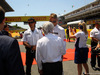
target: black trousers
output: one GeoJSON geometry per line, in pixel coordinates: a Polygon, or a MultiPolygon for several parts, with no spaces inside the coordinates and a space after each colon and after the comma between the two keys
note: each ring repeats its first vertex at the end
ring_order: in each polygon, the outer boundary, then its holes
{"type": "Polygon", "coordinates": [[[100,56],[96,55],[98,54],[92,53],[91,54],[91,66],[94,67],[95,67],[96,63],[96,57],[97,59],[98,67],[100,67],[100,56]]]}
{"type": "Polygon", "coordinates": [[[43,70],[42,68],[43,72],[43,75],[62,75],[63,67],[62,66],[62,62],[55,62],[53,63],[44,63],[42,64],[43,70]]]}
{"type": "Polygon", "coordinates": [[[68,41],[68,38],[70,43],[70,38],[68,33],[67,35],[67,39],[68,41]]]}
{"type": "Polygon", "coordinates": [[[26,47],[26,75],[31,75],[31,69],[32,63],[35,58],[35,50],[33,54],[31,51],[31,49],[26,47]]]}
{"type": "Polygon", "coordinates": [[[100,67],[100,56],[96,55],[98,54],[93,52],[95,51],[93,51],[97,45],[97,43],[93,41],[91,41],[91,66],[94,67],[95,67],[96,63],[96,57],[97,59],[98,67],[100,67]]]}

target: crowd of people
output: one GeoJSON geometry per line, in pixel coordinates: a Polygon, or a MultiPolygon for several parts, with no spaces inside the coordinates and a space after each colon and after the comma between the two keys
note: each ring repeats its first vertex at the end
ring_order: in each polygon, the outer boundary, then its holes
{"type": "MultiPolygon", "coordinates": [[[[24,32],[22,40],[24,45],[26,49],[26,72],[25,74],[24,70],[20,53],[20,49],[18,43],[18,41],[10,36],[8,32],[6,36],[3,31],[4,31],[5,17],[5,11],[0,6],[0,75],[31,75],[31,68],[33,60],[36,59],[38,68],[38,71],[40,75],[64,75],[63,69],[63,65],[62,63],[63,59],[63,55],[66,54],[66,42],[64,41],[65,37],[65,33],[64,28],[58,25],[58,19],[56,14],[52,13],[51,12],[49,22],[44,23],[42,29],[43,33],[44,31],[44,37],[42,34],[41,30],[40,30],[35,27],[36,23],[35,19],[33,18],[29,18],[27,22],[30,28],[28,29],[24,32]]],[[[85,75],[90,75],[89,72],[89,68],[87,63],[88,59],[88,47],[86,44],[88,37],[88,33],[86,28],[86,24],[87,23],[83,22],[79,24],[79,32],[76,33],[76,30],[73,31],[71,27],[69,26],[67,31],[69,39],[70,38],[76,38],[75,45],[75,56],[74,63],[78,65],[77,66],[78,75],[81,75],[82,73],[82,66],[84,67],[85,71],[85,75]]],[[[91,31],[90,36],[92,38],[91,45],[91,65],[94,71],[97,68],[95,67],[96,63],[96,56],[98,60],[98,67],[100,70],[100,49],[99,51],[100,45],[100,21],[96,21],[95,28],[91,31]]],[[[69,40],[70,42],[70,39],[69,40]]]]}

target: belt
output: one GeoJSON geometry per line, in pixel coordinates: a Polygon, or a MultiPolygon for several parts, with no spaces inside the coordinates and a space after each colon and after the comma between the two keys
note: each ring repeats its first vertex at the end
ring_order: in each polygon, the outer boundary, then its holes
{"type": "Polygon", "coordinates": [[[46,63],[41,62],[44,64],[56,63],[61,63],[63,61],[59,61],[55,62],[44,62],[46,63]]]}

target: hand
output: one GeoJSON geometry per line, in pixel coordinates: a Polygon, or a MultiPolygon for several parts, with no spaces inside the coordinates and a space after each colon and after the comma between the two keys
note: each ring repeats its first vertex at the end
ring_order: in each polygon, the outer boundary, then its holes
{"type": "Polygon", "coordinates": [[[36,50],[36,46],[34,46],[33,45],[32,50],[36,50]]]}
{"type": "Polygon", "coordinates": [[[70,30],[71,28],[69,25],[68,29],[70,30]]]}
{"type": "Polygon", "coordinates": [[[74,29],[70,28],[71,32],[73,32],[73,30],[74,29]]]}
{"type": "Polygon", "coordinates": [[[38,70],[38,71],[40,74],[41,75],[43,74],[43,71],[42,70],[38,70]]]}
{"type": "Polygon", "coordinates": [[[100,48],[100,44],[98,44],[95,49],[96,50],[98,49],[96,48],[100,48]]]}

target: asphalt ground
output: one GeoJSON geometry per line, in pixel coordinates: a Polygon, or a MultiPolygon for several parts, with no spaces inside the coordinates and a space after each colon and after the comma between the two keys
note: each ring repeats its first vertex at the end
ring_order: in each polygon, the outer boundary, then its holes
{"type": "MultiPolygon", "coordinates": [[[[75,61],[72,60],[68,61],[64,61],[63,63],[63,67],[64,75],[78,75],[77,70],[77,65],[73,62],[75,61]]],[[[90,59],[91,60],[89,57],[88,62],[88,63],[90,75],[100,75],[100,71],[98,70],[96,71],[92,70],[90,63],[90,59]]],[[[32,65],[31,71],[31,75],[39,75],[38,70],[38,69],[37,65],[32,65]]],[[[74,44],[76,43],[73,42],[66,42],[66,50],[70,48],[71,49],[75,48],[74,47],[74,44]]],[[[26,52],[25,47],[23,45],[19,45],[21,53],[22,52],[26,52]]],[[[84,68],[82,68],[83,70],[82,75],[83,75],[83,72],[85,72],[84,68]]],[[[26,66],[24,66],[24,70],[26,71],[26,66]]],[[[19,38],[18,41],[21,41],[19,38]]],[[[96,65],[96,67],[97,67],[97,66],[96,65]]]]}

